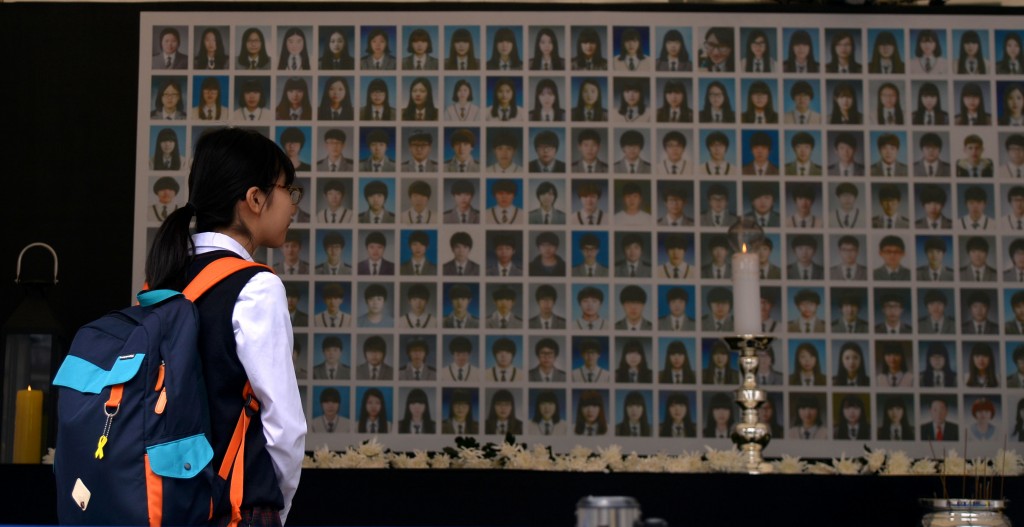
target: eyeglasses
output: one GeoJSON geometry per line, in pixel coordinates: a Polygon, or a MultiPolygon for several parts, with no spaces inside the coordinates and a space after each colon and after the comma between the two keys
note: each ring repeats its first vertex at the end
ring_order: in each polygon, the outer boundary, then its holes
{"type": "Polygon", "coordinates": [[[291,185],[285,185],[275,184],[275,187],[280,188],[286,190],[289,194],[290,200],[293,205],[297,205],[301,200],[304,194],[304,190],[302,187],[291,185]]]}

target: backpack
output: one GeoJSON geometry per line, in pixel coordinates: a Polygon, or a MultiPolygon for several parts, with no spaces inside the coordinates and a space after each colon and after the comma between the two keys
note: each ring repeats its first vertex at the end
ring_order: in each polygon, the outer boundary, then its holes
{"type": "Polygon", "coordinates": [[[201,358],[198,351],[199,313],[193,302],[213,286],[238,270],[263,265],[230,256],[213,261],[180,293],[170,290],[144,291],[138,295],[139,305],[110,313],[86,325],[77,334],[52,384],[58,387],[57,443],[54,456],[59,522],[63,524],[88,525],[205,525],[213,516],[213,503],[220,500],[225,481],[231,476],[232,525],[239,520],[242,491],[245,429],[259,407],[248,382],[242,395],[244,402],[230,447],[217,473],[211,463],[214,454],[209,438],[211,426],[201,358]]]}

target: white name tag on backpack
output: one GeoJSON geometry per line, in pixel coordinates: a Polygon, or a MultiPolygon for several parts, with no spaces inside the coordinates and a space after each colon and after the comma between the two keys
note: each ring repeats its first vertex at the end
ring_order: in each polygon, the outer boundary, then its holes
{"type": "Polygon", "coordinates": [[[85,511],[91,497],[91,493],[87,487],[84,484],[80,478],[76,480],[76,481],[71,494],[76,504],[80,507],[82,511],[85,511]]]}

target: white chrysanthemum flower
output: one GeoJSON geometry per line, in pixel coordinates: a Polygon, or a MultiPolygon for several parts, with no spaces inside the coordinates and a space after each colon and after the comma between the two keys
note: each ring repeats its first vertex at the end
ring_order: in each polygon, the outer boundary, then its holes
{"type": "Polygon", "coordinates": [[[783,454],[782,458],[779,460],[771,463],[776,473],[785,474],[799,474],[804,472],[806,468],[806,462],[802,461],[799,457],[791,456],[787,454],[783,454]]]}
{"type": "Polygon", "coordinates": [[[555,462],[552,458],[550,448],[540,444],[535,444],[529,453],[532,459],[533,470],[549,471],[555,469],[555,462]]]}
{"type": "Polygon", "coordinates": [[[573,457],[586,459],[593,453],[593,450],[587,447],[581,445],[577,445],[572,449],[570,450],[569,455],[573,457]]]}
{"type": "Polygon", "coordinates": [[[430,467],[437,469],[446,469],[451,468],[452,464],[452,458],[446,453],[442,452],[434,455],[434,456],[430,461],[430,467]]]}
{"type": "Polygon", "coordinates": [[[970,476],[989,476],[997,474],[994,469],[990,464],[989,460],[981,458],[976,458],[971,461],[967,467],[967,474],[970,476]]]}
{"type": "Polygon", "coordinates": [[[820,475],[832,475],[836,473],[836,469],[831,465],[827,463],[821,462],[818,462],[807,465],[807,471],[809,474],[820,475]]]}
{"type": "Polygon", "coordinates": [[[699,452],[685,452],[678,456],[669,456],[666,458],[664,471],[674,473],[700,473],[706,471],[702,457],[699,452]]]}
{"type": "Polygon", "coordinates": [[[999,449],[993,461],[995,473],[1007,476],[1017,476],[1024,473],[1024,459],[1013,450],[1009,450],[999,449]]]}
{"type": "Polygon", "coordinates": [[[832,465],[834,468],[836,473],[840,475],[856,475],[860,473],[863,465],[858,461],[854,459],[845,458],[845,452],[842,452],[840,459],[832,459],[832,465]]]}
{"type": "Polygon", "coordinates": [[[360,454],[369,458],[377,457],[384,453],[385,449],[383,445],[379,443],[376,436],[360,445],[357,449],[360,454]]]}
{"type": "Polygon", "coordinates": [[[706,452],[706,456],[710,470],[718,472],[732,472],[745,471],[745,462],[740,452],[735,449],[717,451],[709,446],[705,446],[706,452]]]}
{"type": "Polygon", "coordinates": [[[896,451],[890,453],[883,469],[882,474],[887,475],[905,475],[909,474],[912,461],[904,451],[896,451]]]}
{"type": "Polygon", "coordinates": [[[966,474],[967,464],[966,459],[959,457],[959,456],[956,450],[950,450],[946,455],[942,462],[941,473],[948,475],[962,475],[966,474]]]}
{"type": "Polygon", "coordinates": [[[615,443],[606,447],[598,447],[598,456],[610,470],[617,471],[622,470],[624,466],[623,455],[621,447],[615,443]]]}
{"type": "Polygon", "coordinates": [[[934,475],[937,471],[938,462],[930,459],[919,459],[913,463],[910,469],[911,474],[918,475],[934,475]]]}
{"type": "Polygon", "coordinates": [[[866,460],[865,473],[877,473],[885,463],[887,455],[885,449],[875,449],[875,450],[867,453],[865,457],[866,460]]]}

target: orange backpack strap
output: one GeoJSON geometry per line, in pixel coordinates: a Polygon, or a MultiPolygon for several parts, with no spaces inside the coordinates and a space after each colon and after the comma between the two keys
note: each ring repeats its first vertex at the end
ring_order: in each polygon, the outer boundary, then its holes
{"type": "Polygon", "coordinates": [[[271,268],[265,265],[234,257],[223,257],[207,265],[187,286],[182,292],[187,299],[194,302],[211,287],[236,272],[251,267],[262,267],[273,272],[271,268]]]}
{"type": "Polygon", "coordinates": [[[245,436],[252,417],[260,411],[260,403],[256,398],[248,380],[243,389],[243,398],[245,402],[218,474],[223,479],[227,481],[229,474],[231,478],[229,496],[232,510],[231,520],[227,527],[237,527],[241,519],[241,505],[243,496],[245,436]]]}

